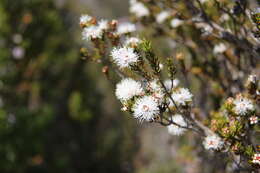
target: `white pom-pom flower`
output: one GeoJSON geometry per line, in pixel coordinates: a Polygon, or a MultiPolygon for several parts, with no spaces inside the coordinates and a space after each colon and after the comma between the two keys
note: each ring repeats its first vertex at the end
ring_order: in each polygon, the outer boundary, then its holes
{"type": "Polygon", "coordinates": [[[221,139],[221,138],[215,135],[213,135],[205,137],[204,141],[203,142],[204,148],[208,150],[213,149],[213,150],[217,150],[222,148],[224,143],[221,139]]]}
{"type": "Polygon", "coordinates": [[[171,135],[176,135],[179,136],[179,135],[182,135],[186,130],[185,128],[182,128],[182,127],[187,127],[187,124],[183,117],[182,117],[182,115],[179,114],[177,114],[172,117],[172,120],[174,123],[178,124],[178,125],[172,124],[166,127],[168,128],[168,131],[171,135]],[[179,127],[178,125],[180,125],[179,127]],[[182,127],[180,127],[181,125],[182,127]]]}
{"type": "MultiPolygon", "coordinates": [[[[189,90],[185,88],[181,88],[177,90],[178,91],[173,92],[171,96],[173,100],[177,105],[178,106],[185,106],[189,103],[192,102],[192,98],[193,96],[189,91],[189,90]]],[[[174,104],[170,99],[170,105],[169,105],[170,107],[174,106],[174,104]]]]}
{"type": "Polygon", "coordinates": [[[172,19],[170,23],[170,24],[172,28],[176,28],[183,24],[184,23],[183,20],[181,20],[177,18],[173,19],[172,19]]]}
{"type": "Polygon", "coordinates": [[[139,18],[146,16],[149,16],[150,13],[149,10],[143,3],[139,2],[130,2],[130,7],[129,11],[134,14],[139,18]]]}
{"type": "Polygon", "coordinates": [[[179,80],[177,79],[172,80],[168,79],[169,80],[165,80],[164,82],[165,88],[166,86],[167,91],[171,91],[171,90],[176,88],[179,84],[179,80]]]}
{"type": "Polygon", "coordinates": [[[149,121],[154,119],[159,113],[159,109],[158,104],[154,99],[152,96],[144,96],[144,97],[137,99],[132,109],[133,109],[133,116],[141,121],[149,121]]]}
{"type": "Polygon", "coordinates": [[[126,47],[123,47],[119,48],[115,48],[111,51],[111,55],[113,60],[120,68],[124,68],[128,67],[132,64],[137,62],[139,58],[139,55],[136,53],[135,53],[133,48],[126,47]]]}
{"type": "Polygon", "coordinates": [[[124,23],[119,24],[118,28],[117,29],[117,34],[122,35],[120,34],[125,34],[130,33],[136,31],[136,27],[135,24],[130,23],[126,22],[124,23]]]}
{"type": "Polygon", "coordinates": [[[126,78],[126,79],[121,80],[121,82],[116,85],[116,89],[115,94],[118,99],[122,101],[126,101],[134,97],[135,96],[142,95],[143,93],[144,92],[140,83],[130,78],[126,78]]]}
{"type": "Polygon", "coordinates": [[[252,101],[244,97],[240,96],[236,98],[233,103],[234,103],[234,109],[233,107],[234,112],[238,115],[245,115],[249,113],[250,112],[254,111],[255,109],[254,105],[252,101]]]}
{"type": "Polygon", "coordinates": [[[158,15],[157,13],[156,19],[157,23],[161,24],[162,23],[166,21],[164,20],[167,20],[170,16],[170,12],[168,11],[164,11],[160,12],[158,15]]]}
{"type": "Polygon", "coordinates": [[[98,39],[102,38],[103,33],[103,29],[102,31],[98,26],[90,26],[88,27],[83,29],[82,36],[83,40],[88,40],[88,41],[92,39],[98,39]]]}
{"type": "Polygon", "coordinates": [[[94,18],[88,15],[82,15],[80,18],[80,25],[85,25],[89,23],[89,22],[94,18]]]}
{"type": "Polygon", "coordinates": [[[98,23],[98,27],[99,29],[104,31],[109,29],[109,25],[107,20],[102,19],[102,21],[101,19],[98,23]]]}

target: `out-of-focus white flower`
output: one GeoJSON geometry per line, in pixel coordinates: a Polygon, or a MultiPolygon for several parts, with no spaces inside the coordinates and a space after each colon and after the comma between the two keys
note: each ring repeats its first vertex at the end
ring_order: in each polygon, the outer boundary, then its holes
{"type": "MultiPolygon", "coordinates": [[[[193,96],[189,91],[189,90],[185,88],[181,88],[176,91],[171,94],[172,98],[177,105],[178,106],[185,106],[189,103],[192,102],[192,98],[193,96]]],[[[168,106],[172,107],[174,106],[174,102],[173,104],[171,100],[170,101],[170,105],[168,106]]]]}
{"type": "Polygon", "coordinates": [[[159,113],[158,103],[156,102],[152,96],[144,96],[144,97],[137,99],[134,105],[133,106],[133,116],[141,121],[150,121],[154,119],[159,113]]]}
{"type": "Polygon", "coordinates": [[[24,57],[25,51],[22,47],[16,46],[18,47],[14,47],[12,50],[12,54],[15,60],[16,59],[22,59],[24,57]]]}
{"type": "Polygon", "coordinates": [[[147,89],[152,92],[152,96],[157,103],[160,104],[164,101],[164,98],[165,94],[162,87],[160,85],[158,80],[154,80],[149,82],[148,81],[147,89]]]}
{"type": "Polygon", "coordinates": [[[111,53],[111,55],[113,59],[113,60],[120,68],[124,68],[128,67],[132,64],[137,62],[139,58],[139,55],[136,53],[135,53],[133,48],[126,47],[122,47],[120,48],[114,48],[111,53]]]}
{"type": "Polygon", "coordinates": [[[255,75],[249,75],[248,80],[247,79],[248,83],[251,83],[256,84],[257,78],[257,76],[255,75]]]}
{"type": "Polygon", "coordinates": [[[239,115],[245,115],[250,112],[255,110],[255,109],[254,105],[252,101],[244,97],[240,96],[236,98],[233,103],[234,103],[234,108],[233,108],[235,113],[239,115]]]}
{"type": "Polygon", "coordinates": [[[136,46],[141,43],[141,40],[139,38],[135,37],[130,37],[129,39],[128,37],[124,43],[125,46],[130,46],[131,47],[136,46]]]}
{"type": "Polygon", "coordinates": [[[118,99],[122,101],[126,101],[138,95],[142,95],[143,93],[144,92],[140,83],[130,78],[127,78],[122,80],[116,85],[116,89],[115,94],[118,99]]]}
{"type": "Polygon", "coordinates": [[[80,25],[86,25],[94,18],[88,15],[82,15],[80,18],[80,25]]]}
{"type": "Polygon", "coordinates": [[[150,13],[148,8],[142,3],[140,2],[136,2],[130,1],[130,7],[129,11],[134,14],[139,18],[146,16],[149,16],[150,13]]]}
{"type": "Polygon", "coordinates": [[[172,80],[168,79],[169,80],[164,81],[164,84],[167,90],[170,91],[173,89],[175,89],[179,84],[179,80],[177,79],[172,80]]]}
{"type": "Polygon", "coordinates": [[[230,18],[228,14],[226,13],[225,13],[221,15],[220,20],[221,22],[228,21],[230,18]]]}
{"type": "Polygon", "coordinates": [[[185,128],[182,128],[182,127],[187,127],[187,124],[183,117],[182,117],[182,115],[178,114],[175,115],[172,117],[172,120],[174,123],[178,124],[178,125],[172,124],[166,127],[168,128],[168,131],[171,135],[178,135],[179,136],[179,135],[182,135],[186,130],[185,128]],[[178,125],[180,125],[179,127],[178,125]],[[180,127],[181,125],[182,127],[180,127]]]}
{"type": "Polygon", "coordinates": [[[172,19],[170,23],[170,24],[172,28],[176,28],[183,24],[184,22],[184,21],[177,18],[173,19],[172,19]]]}
{"type": "Polygon", "coordinates": [[[82,36],[83,40],[87,40],[88,41],[92,39],[98,39],[102,38],[103,33],[103,29],[102,31],[98,26],[91,26],[84,28],[82,34],[82,36]]]}
{"type": "Polygon", "coordinates": [[[102,21],[101,19],[98,23],[98,27],[99,29],[105,31],[103,30],[108,30],[109,29],[109,25],[107,20],[102,19],[102,21]]]}
{"type": "Polygon", "coordinates": [[[257,124],[258,122],[258,117],[256,116],[251,116],[249,120],[250,120],[250,124],[257,124]]]}
{"type": "Polygon", "coordinates": [[[158,15],[157,13],[156,19],[157,23],[161,24],[162,23],[167,19],[170,17],[170,12],[168,11],[164,11],[160,12],[158,15]]]}
{"type": "Polygon", "coordinates": [[[125,34],[129,33],[134,32],[136,31],[136,27],[135,24],[129,23],[130,22],[127,22],[119,24],[117,30],[117,34],[122,35],[120,34],[125,34]]]}
{"type": "Polygon", "coordinates": [[[215,45],[213,51],[214,54],[222,53],[226,51],[227,49],[226,45],[222,43],[215,45]]]}
{"type": "Polygon", "coordinates": [[[252,161],[255,165],[256,164],[260,165],[260,154],[259,153],[255,153],[257,154],[254,154],[252,161]]]}
{"type": "Polygon", "coordinates": [[[217,150],[222,148],[224,143],[221,139],[221,138],[215,135],[213,135],[205,137],[204,141],[203,142],[204,148],[208,150],[213,149],[213,150],[217,150]]]}

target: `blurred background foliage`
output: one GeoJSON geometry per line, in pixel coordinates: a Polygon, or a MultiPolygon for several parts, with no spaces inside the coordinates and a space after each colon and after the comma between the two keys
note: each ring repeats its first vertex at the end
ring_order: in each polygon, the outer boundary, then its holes
{"type": "Polygon", "coordinates": [[[88,11],[86,2],[43,0],[0,0],[0,94],[1,98],[0,107],[0,173],[24,173],[35,172],[39,173],[56,172],[70,173],[75,172],[79,173],[94,172],[133,172],[132,159],[137,146],[135,124],[125,116],[119,115],[119,108],[112,94],[106,94],[105,89],[109,88],[109,82],[104,80],[104,76],[98,76],[99,71],[80,58],[79,51],[80,47],[78,20],[81,10],[88,11]],[[84,3],[84,8],[80,6],[84,3]]]}

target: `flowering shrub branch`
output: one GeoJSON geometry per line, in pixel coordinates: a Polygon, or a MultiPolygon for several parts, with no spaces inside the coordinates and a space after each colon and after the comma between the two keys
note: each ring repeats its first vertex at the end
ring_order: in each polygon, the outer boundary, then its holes
{"type": "Polygon", "coordinates": [[[204,149],[229,153],[236,165],[236,169],[255,170],[260,167],[260,158],[255,146],[253,133],[257,128],[259,112],[259,85],[258,76],[251,73],[258,73],[257,69],[260,55],[259,38],[260,32],[259,21],[260,13],[259,9],[250,12],[247,1],[237,1],[233,4],[226,1],[189,0],[181,1],[166,0],[162,1],[144,0],[130,0],[130,10],[132,19],[136,24],[124,22],[102,20],[98,21],[93,17],[84,14],[80,19],[80,25],[83,29],[82,36],[83,40],[92,42],[93,50],[90,56],[87,49],[82,48],[82,55],[89,60],[103,64],[102,72],[108,76],[111,69],[122,79],[116,86],[115,94],[122,104],[122,110],[130,113],[140,122],[158,123],[166,127],[171,135],[182,135],[189,129],[203,138],[204,149]],[[175,56],[168,58],[160,57],[152,47],[152,43],[146,39],[141,39],[133,35],[140,26],[140,31],[145,29],[152,31],[150,36],[165,37],[174,45],[175,56]],[[182,72],[184,79],[190,88],[194,84],[191,79],[195,78],[201,86],[201,98],[191,93],[189,89],[180,86],[180,81],[176,77],[177,71],[182,72]],[[178,47],[183,47],[181,51],[176,51],[178,47]],[[246,83],[242,81],[248,76],[246,83]],[[211,12],[208,8],[214,8],[211,12]]]}

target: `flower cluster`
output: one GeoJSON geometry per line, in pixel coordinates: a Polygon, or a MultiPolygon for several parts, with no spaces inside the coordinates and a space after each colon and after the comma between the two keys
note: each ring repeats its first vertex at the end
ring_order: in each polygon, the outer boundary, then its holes
{"type": "MultiPolygon", "coordinates": [[[[206,150],[225,151],[248,158],[254,157],[253,163],[259,163],[258,155],[254,156],[255,152],[247,136],[258,124],[258,113],[259,91],[257,75],[250,75],[246,82],[245,91],[242,86],[244,78],[250,71],[258,73],[254,66],[258,67],[254,58],[259,57],[257,41],[250,36],[251,29],[243,26],[243,32],[247,33],[249,39],[244,37],[237,26],[229,27],[231,18],[234,24],[237,18],[231,15],[236,15],[238,7],[229,10],[221,9],[211,22],[212,14],[208,15],[204,7],[217,8],[223,7],[218,1],[214,2],[217,7],[212,7],[213,3],[207,0],[190,1],[191,5],[181,1],[176,2],[176,8],[163,1],[130,0],[129,10],[132,15],[132,21],[138,23],[138,29],[134,23],[128,22],[121,23],[101,21],[97,22],[91,16],[81,16],[80,25],[84,27],[83,38],[87,40],[100,39],[108,32],[108,39],[103,39],[101,45],[95,48],[107,48],[106,52],[102,49],[103,57],[109,54],[111,58],[101,63],[111,65],[122,79],[116,86],[115,94],[122,104],[122,110],[129,112],[132,116],[140,121],[160,123],[168,129],[169,134],[178,136],[184,134],[188,129],[207,136],[203,140],[203,145],[206,150]],[[167,58],[157,56],[149,41],[145,39],[140,39],[133,34],[139,29],[147,29],[149,25],[149,31],[143,35],[168,37],[166,41],[173,50],[166,53],[174,56],[167,58]],[[185,78],[180,78],[189,86],[181,87],[180,81],[176,78],[176,74],[185,78]],[[188,88],[198,92],[194,97],[188,88]],[[188,16],[191,9],[194,16],[188,16]],[[237,93],[234,98],[227,98],[237,93]],[[106,40],[111,41],[108,45],[106,40]],[[201,109],[194,106],[201,106],[201,109]],[[224,104],[220,103],[224,100],[224,104]]],[[[259,14],[254,13],[253,18],[259,29],[259,14]]]]}
{"type": "Polygon", "coordinates": [[[80,17],[80,24],[83,29],[82,34],[83,41],[84,40],[90,40],[101,39],[105,31],[107,31],[109,28],[109,24],[107,20],[103,20],[103,19],[97,22],[96,19],[88,15],[84,15],[80,17]]]}

